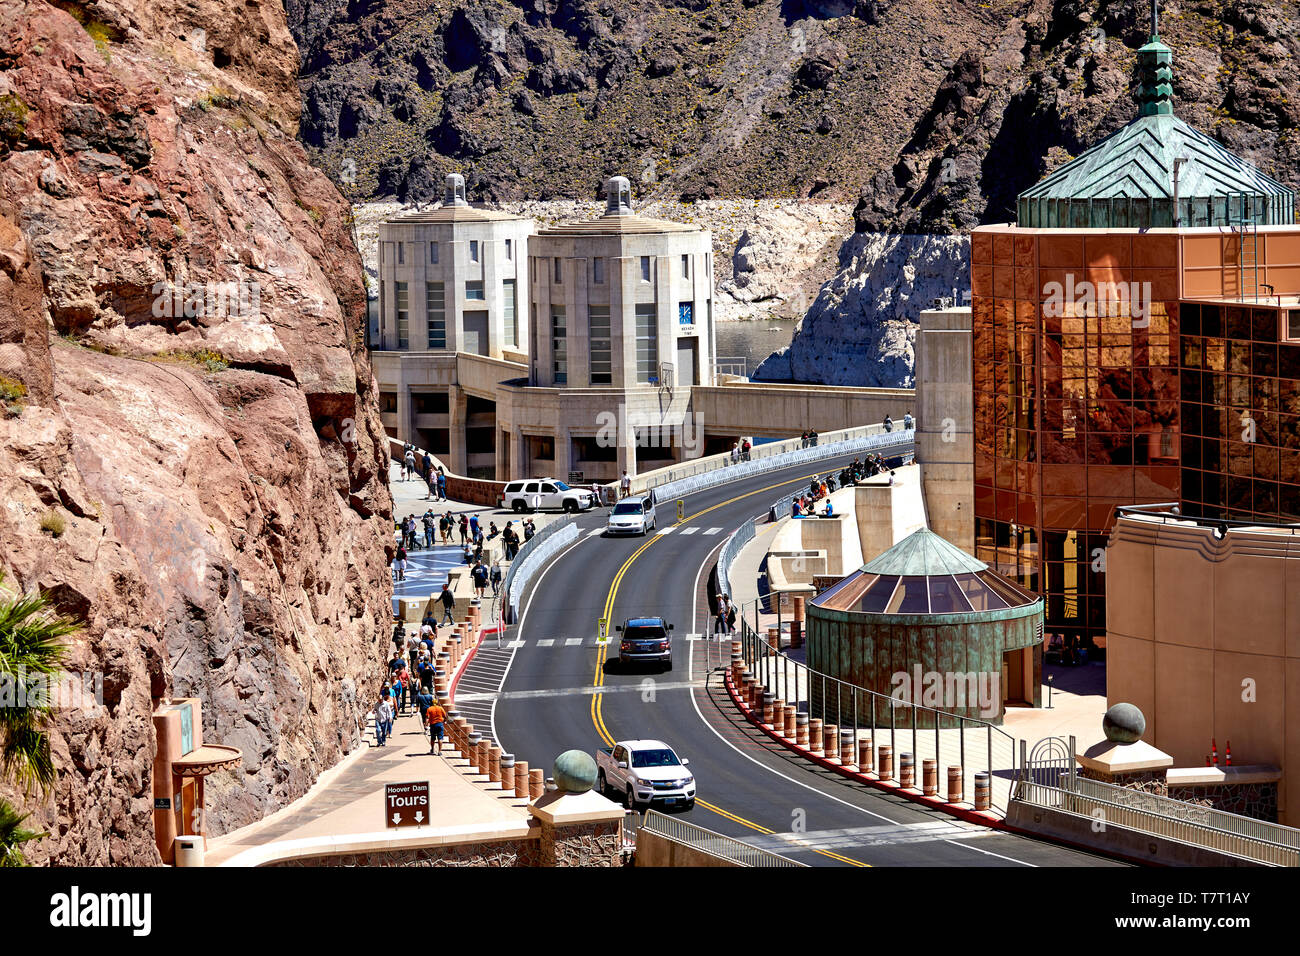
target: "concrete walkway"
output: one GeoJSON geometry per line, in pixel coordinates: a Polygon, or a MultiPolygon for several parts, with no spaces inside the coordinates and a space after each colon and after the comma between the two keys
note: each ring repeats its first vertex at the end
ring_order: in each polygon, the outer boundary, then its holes
{"type": "MultiPolygon", "coordinates": [[[[269,844],[319,837],[332,837],[344,842],[349,838],[385,831],[384,785],[388,783],[429,781],[431,810],[429,825],[433,827],[516,825],[529,821],[528,802],[500,789],[486,789],[485,775],[470,775],[460,770],[470,765],[444,744],[445,756],[432,755],[418,716],[411,714],[395,721],[393,734],[384,748],[375,747],[373,720],[365,744],[334,769],[323,776],[306,796],[266,819],[208,841],[206,866],[223,865],[247,850],[269,844]]],[[[393,834],[414,835],[417,829],[390,830],[393,834]]]]}

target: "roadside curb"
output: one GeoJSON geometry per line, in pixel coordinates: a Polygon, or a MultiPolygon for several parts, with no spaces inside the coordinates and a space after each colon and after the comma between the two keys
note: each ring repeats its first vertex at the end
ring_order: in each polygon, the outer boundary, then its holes
{"type": "Polygon", "coordinates": [[[734,704],[749,721],[788,750],[846,778],[904,798],[932,809],[939,810],[970,823],[1006,832],[1019,832],[1007,826],[1002,819],[988,812],[950,804],[936,797],[929,797],[915,789],[904,789],[895,782],[881,780],[874,774],[865,774],[845,767],[837,761],[818,756],[790,741],[762,722],[752,709],[743,702],[735,689],[729,667],[724,673],[725,687],[734,704]]]}

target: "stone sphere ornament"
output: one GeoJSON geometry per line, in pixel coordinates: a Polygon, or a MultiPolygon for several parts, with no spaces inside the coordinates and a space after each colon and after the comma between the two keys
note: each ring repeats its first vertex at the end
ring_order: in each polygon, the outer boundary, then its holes
{"type": "Polygon", "coordinates": [[[1130,703],[1118,703],[1107,710],[1103,719],[1103,730],[1107,741],[1119,743],[1133,743],[1141,739],[1146,727],[1145,718],[1140,709],[1130,703]]]}
{"type": "Polygon", "coordinates": [[[584,751],[574,749],[564,752],[556,758],[553,767],[553,776],[558,789],[570,793],[582,793],[591,790],[596,780],[597,768],[594,758],[584,751]]]}

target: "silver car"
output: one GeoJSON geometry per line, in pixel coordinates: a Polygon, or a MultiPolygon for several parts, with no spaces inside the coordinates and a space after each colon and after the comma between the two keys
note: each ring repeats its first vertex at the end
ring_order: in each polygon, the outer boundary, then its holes
{"type": "Polygon", "coordinates": [[[644,535],[656,529],[656,515],[653,499],[648,496],[626,498],[616,504],[609,515],[606,530],[609,535],[631,534],[644,535]]]}

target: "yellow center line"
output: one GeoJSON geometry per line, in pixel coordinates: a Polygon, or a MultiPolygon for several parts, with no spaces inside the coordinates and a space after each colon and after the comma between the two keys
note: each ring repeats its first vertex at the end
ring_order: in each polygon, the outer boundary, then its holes
{"type": "MultiPolygon", "coordinates": [[[[612,612],[621,581],[631,566],[660,536],[656,534],[648,538],[624,563],[614,577],[604,607],[604,618],[612,623],[612,612]]],[[[818,472],[801,477],[772,484],[729,499],[685,517],[673,526],[683,525],[720,508],[749,497],[791,484],[807,481],[818,472]]],[[[603,693],[593,693],[590,711],[592,722],[598,734],[605,744],[612,747],[617,742],[606,726],[603,717],[603,693]]],[[[697,798],[696,804],[725,818],[761,833],[771,835],[773,831],[723,808],[697,798]]],[[[593,687],[600,688],[604,682],[604,667],[608,654],[609,637],[598,646],[593,687]]],[[[871,864],[812,846],[802,841],[792,841],[826,857],[857,867],[867,867],[871,864]]]]}

